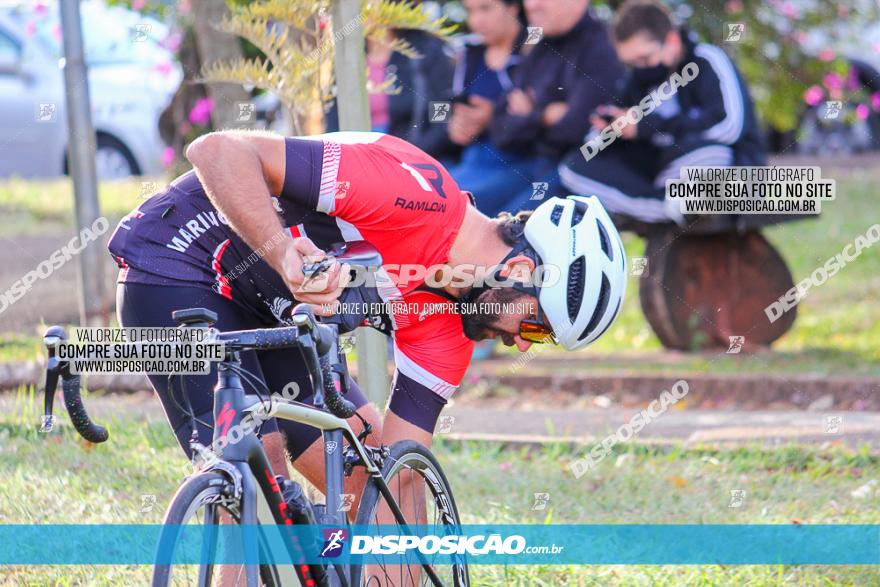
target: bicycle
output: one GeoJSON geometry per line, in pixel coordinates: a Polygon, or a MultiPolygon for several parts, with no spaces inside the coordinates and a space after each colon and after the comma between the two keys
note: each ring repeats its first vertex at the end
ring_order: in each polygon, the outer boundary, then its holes
{"type": "MultiPolygon", "coordinates": [[[[426,501],[424,513],[416,502],[415,523],[430,519],[428,508],[434,507],[433,523],[447,529],[460,527],[459,514],[446,476],[431,451],[415,441],[405,440],[390,446],[371,447],[363,444],[372,427],[363,418],[364,430],[356,436],[346,420],[356,414],[353,404],[344,397],[350,381],[343,351],[338,346],[338,326],[317,321],[309,306],[300,303],[292,314],[293,326],[217,333],[211,326],[218,317],[208,309],[194,308],[175,311],[172,318],[183,328],[205,328],[224,345],[225,357],[218,365],[214,407],[213,447],[223,446],[220,456],[186,479],[175,494],[165,514],[159,552],[169,552],[181,538],[181,529],[201,523],[205,529],[216,528],[222,519],[247,527],[276,528],[299,524],[348,527],[347,515],[340,506],[344,488],[343,477],[350,476],[356,467],[364,467],[368,475],[356,517],[355,527],[379,526],[379,509],[389,510],[402,534],[410,534],[408,522],[391,487],[396,479],[398,494],[405,485],[413,488],[412,502],[426,501]],[[297,482],[274,475],[258,435],[258,426],[241,425],[246,416],[267,418],[271,416],[303,423],[323,431],[325,471],[324,504],[310,503],[297,482]],[[267,402],[261,394],[246,394],[241,381],[253,376],[241,367],[240,351],[298,348],[307,364],[314,389],[312,405],[273,397],[267,402]],[[229,430],[236,429],[242,433],[237,441],[221,444],[229,430]],[[409,483],[401,483],[401,476],[410,475],[409,483]]],[[[249,562],[258,559],[261,563],[239,565],[234,584],[286,587],[294,585],[332,587],[414,584],[462,587],[471,585],[465,557],[454,557],[448,568],[435,566],[423,554],[417,553],[419,565],[390,565],[365,559],[347,564],[315,563],[280,564],[255,556],[255,548],[263,556],[269,548],[267,534],[260,533],[258,544],[245,544],[249,562]]],[[[51,428],[54,393],[60,376],[65,405],[77,432],[91,442],[105,442],[109,436],[105,428],[92,422],[81,400],[79,375],[71,374],[68,363],[55,358],[55,346],[66,338],[63,328],[53,325],[43,337],[49,352],[43,429],[51,428]]],[[[208,557],[203,565],[155,564],[152,587],[182,584],[214,585],[216,557],[208,557]]],[[[370,270],[381,265],[381,256],[367,243],[335,246],[332,256],[356,270],[370,270]]],[[[284,537],[292,560],[305,561],[295,538],[284,537]]],[[[193,455],[205,449],[197,440],[194,416],[190,407],[193,455]]],[[[327,260],[309,267],[309,274],[316,275],[330,264],[327,260]]],[[[202,547],[212,554],[217,546],[209,533],[202,547]]],[[[254,378],[255,389],[266,385],[254,378]]]]}

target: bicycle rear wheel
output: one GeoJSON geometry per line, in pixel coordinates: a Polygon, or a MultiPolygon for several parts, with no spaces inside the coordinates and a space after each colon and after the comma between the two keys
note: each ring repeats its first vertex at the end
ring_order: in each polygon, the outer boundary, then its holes
{"type": "MultiPolygon", "coordinates": [[[[226,476],[217,472],[203,472],[188,479],[178,490],[166,514],[160,543],[164,552],[174,552],[189,531],[201,537],[200,548],[202,557],[206,560],[218,556],[216,534],[213,539],[208,527],[226,523],[240,523],[240,502],[234,496],[234,486],[226,476]]],[[[191,586],[207,587],[211,585],[220,585],[221,565],[207,564],[184,564],[158,565],[154,567],[152,587],[191,586]]],[[[302,584],[290,565],[259,565],[260,582],[268,587],[296,586],[302,584]]],[[[223,585],[247,586],[245,565],[223,565],[223,585]]],[[[262,552],[266,550],[261,538],[259,547],[262,552]]]]}
{"type": "MultiPolygon", "coordinates": [[[[435,457],[426,447],[412,440],[404,440],[396,443],[390,447],[390,453],[383,466],[382,475],[395,500],[403,512],[408,524],[436,526],[435,534],[442,535],[446,532],[445,526],[457,526],[461,523],[453,495],[447,479],[435,457]]],[[[364,559],[364,565],[351,565],[351,583],[353,587],[420,586],[434,584],[415,556],[406,559],[409,564],[401,565],[391,565],[370,559],[368,555],[364,559]]],[[[381,493],[376,483],[369,481],[364,490],[356,520],[357,526],[399,525],[393,518],[385,497],[381,493]]],[[[469,587],[470,583],[466,559],[462,556],[451,563],[436,564],[432,561],[437,555],[423,555],[442,584],[451,587],[469,587]]]]}

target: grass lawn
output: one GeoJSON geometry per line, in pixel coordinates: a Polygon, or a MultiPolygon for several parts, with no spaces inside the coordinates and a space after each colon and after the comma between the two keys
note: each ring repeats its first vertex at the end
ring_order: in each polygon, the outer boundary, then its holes
{"type": "MultiPolygon", "coordinates": [[[[21,234],[32,234],[48,229],[72,230],[74,226],[73,205],[73,190],[70,180],[64,179],[45,181],[11,179],[0,182],[0,209],[6,221],[0,231],[0,237],[11,237],[21,234]]],[[[102,214],[114,222],[129,212],[136,206],[144,201],[142,190],[148,195],[160,189],[166,180],[159,178],[134,179],[99,183],[99,203],[102,214]]]]}
{"type": "MultiPolygon", "coordinates": [[[[532,450],[508,449],[485,443],[461,443],[439,440],[436,450],[451,481],[464,523],[757,523],[761,524],[880,523],[878,492],[863,498],[851,493],[880,476],[880,456],[836,446],[813,448],[792,446],[769,450],[755,447],[718,451],[709,447],[664,450],[624,445],[594,470],[575,481],[565,467],[584,450],[560,444],[532,450]],[[532,511],[536,491],[551,494],[546,511],[532,511]],[[742,507],[729,508],[731,490],[747,491],[742,507]]],[[[109,420],[111,439],[104,445],[89,445],[78,438],[63,416],[57,432],[47,437],[35,432],[40,407],[27,392],[20,391],[0,420],[0,523],[158,523],[185,471],[185,462],[165,422],[121,406],[116,417],[109,420]],[[140,514],[144,494],[157,496],[153,510],[140,514]]],[[[880,584],[880,569],[869,567],[761,566],[473,566],[472,577],[476,586],[652,585],[813,586],[880,584]]],[[[147,585],[148,567],[58,567],[0,568],[0,585],[147,585]]]]}

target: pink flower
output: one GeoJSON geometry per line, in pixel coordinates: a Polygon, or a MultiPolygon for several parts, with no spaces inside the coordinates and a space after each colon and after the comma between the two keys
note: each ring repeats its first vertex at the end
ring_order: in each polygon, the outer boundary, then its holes
{"type": "Polygon", "coordinates": [[[796,8],[792,3],[788,2],[783,2],[779,5],[779,9],[783,16],[791,19],[795,19],[799,18],[799,14],[796,8]]]}
{"type": "Polygon", "coordinates": [[[843,80],[840,75],[835,72],[829,72],[823,77],[823,82],[826,88],[830,90],[838,90],[842,89],[843,85],[843,80]]]}
{"type": "Polygon", "coordinates": [[[173,148],[169,146],[165,148],[162,154],[162,164],[166,169],[170,167],[174,161],[176,156],[173,148]]]}
{"type": "Polygon", "coordinates": [[[25,32],[26,36],[30,37],[33,36],[36,31],[36,25],[34,21],[28,21],[25,26],[25,32]]]}
{"type": "Polygon", "coordinates": [[[175,32],[168,35],[160,44],[171,51],[176,53],[179,49],[181,45],[182,41],[182,36],[179,32],[175,32]]]}
{"type": "Polygon", "coordinates": [[[855,110],[856,116],[861,120],[866,120],[870,113],[869,107],[865,104],[858,104],[855,110]]]}
{"type": "Polygon", "coordinates": [[[191,5],[190,0],[180,0],[178,4],[178,13],[183,16],[188,15],[191,10],[191,5]]]}
{"type": "Polygon", "coordinates": [[[871,95],[871,106],[875,111],[880,112],[880,92],[876,92],[871,95]]]}
{"type": "Polygon", "coordinates": [[[55,39],[60,43],[61,42],[63,38],[61,25],[59,24],[55,24],[52,28],[52,34],[55,39]]]}
{"type": "Polygon", "coordinates": [[[189,119],[192,124],[206,126],[210,123],[210,117],[214,107],[213,99],[209,98],[200,98],[189,113],[189,119]]]}
{"type": "Polygon", "coordinates": [[[37,1],[34,7],[34,13],[40,16],[45,18],[49,13],[49,9],[47,4],[42,1],[37,1]]]}
{"type": "Polygon", "coordinates": [[[821,51],[818,56],[819,60],[825,62],[830,62],[836,58],[836,54],[834,50],[829,48],[826,48],[821,51]]]}
{"type": "Polygon", "coordinates": [[[807,89],[804,95],[804,101],[810,106],[815,106],[824,99],[824,92],[820,86],[814,85],[807,89]]]}
{"type": "Polygon", "coordinates": [[[724,4],[725,11],[729,14],[738,13],[742,12],[743,8],[743,3],[739,0],[729,0],[724,4]]]}
{"type": "Polygon", "coordinates": [[[157,63],[154,67],[155,70],[161,74],[166,76],[170,74],[173,70],[173,64],[169,61],[162,61],[164,62],[157,63]]]}
{"type": "Polygon", "coordinates": [[[146,0],[133,0],[132,3],[132,9],[136,11],[142,11],[146,4],[146,0]]]}
{"type": "Polygon", "coordinates": [[[851,91],[857,91],[861,87],[856,70],[853,68],[851,68],[847,77],[846,84],[846,88],[851,91]]]}

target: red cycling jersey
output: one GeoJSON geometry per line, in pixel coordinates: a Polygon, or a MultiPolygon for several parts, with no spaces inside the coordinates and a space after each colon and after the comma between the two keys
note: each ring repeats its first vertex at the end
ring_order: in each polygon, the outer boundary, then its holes
{"type": "Polygon", "coordinates": [[[401,372],[447,399],[454,392],[467,370],[474,344],[464,336],[460,317],[446,298],[434,292],[415,290],[424,283],[399,267],[406,265],[429,267],[446,263],[449,251],[462,223],[468,199],[438,162],[406,141],[379,133],[332,133],[314,138],[323,142],[320,188],[315,209],[335,217],[345,240],[368,240],[381,252],[390,282],[379,290],[383,300],[400,302],[391,305],[390,319],[392,324],[396,365],[401,372]]]}
{"type": "MultiPolygon", "coordinates": [[[[447,263],[449,251],[463,221],[468,199],[440,163],[404,140],[376,132],[344,132],[285,139],[286,163],[284,187],[274,200],[280,219],[293,236],[307,236],[323,249],[338,241],[368,240],[383,256],[379,294],[391,311],[387,315],[373,317],[369,324],[389,333],[393,337],[395,361],[399,372],[447,399],[458,387],[469,363],[474,343],[464,336],[461,318],[447,298],[423,287],[424,270],[408,272],[404,265],[426,268],[447,263]]],[[[213,208],[195,174],[191,172],[175,180],[166,191],[154,197],[121,221],[108,246],[122,269],[121,281],[160,284],[172,282],[209,285],[216,293],[259,313],[271,322],[285,323],[295,301],[279,276],[234,233],[223,216],[213,208]]]]}

